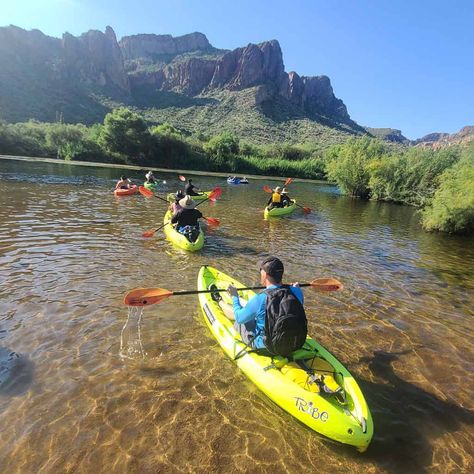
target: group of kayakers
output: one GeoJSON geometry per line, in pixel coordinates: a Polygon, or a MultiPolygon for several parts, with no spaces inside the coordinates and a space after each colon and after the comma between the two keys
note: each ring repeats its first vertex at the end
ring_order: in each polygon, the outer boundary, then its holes
{"type": "Polygon", "coordinates": [[[286,207],[291,205],[292,201],[289,196],[286,188],[282,188],[278,186],[272,190],[272,195],[268,201],[267,206],[268,210],[275,208],[281,208],[286,207]]]}

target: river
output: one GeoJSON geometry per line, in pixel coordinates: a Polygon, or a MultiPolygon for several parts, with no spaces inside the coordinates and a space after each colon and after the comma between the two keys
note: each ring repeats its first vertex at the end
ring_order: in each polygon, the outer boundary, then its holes
{"type": "MultiPolygon", "coordinates": [[[[221,226],[207,230],[205,249],[195,255],[173,248],[160,231],[151,239],[142,238],[142,232],[161,224],[165,203],[139,195],[117,198],[111,192],[121,170],[114,169],[0,160],[0,471],[6,473],[108,472],[127,473],[184,472],[361,473],[473,472],[474,376],[473,371],[474,239],[426,233],[421,229],[416,211],[410,207],[355,200],[340,195],[333,185],[294,182],[289,187],[292,196],[313,211],[306,216],[300,210],[288,218],[264,221],[262,207],[268,196],[262,190],[263,184],[276,185],[277,181],[250,180],[249,186],[227,185],[224,177],[194,176],[195,183],[207,190],[220,185],[224,192],[218,202],[199,206],[205,215],[220,218],[221,226]],[[356,377],[374,417],[375,435],[366,454],[327,440],[291,418],[259,392],[226,357],[206,327],[195,296],[177,296],[145,309],[140,326],[133,314],[122,334],[128,313],[122,302],[125,292],[136,287],[160,287],[172,290],[195,289],[198,267],[208,263],[248,284],[257,284],[256,261],[271,252],[284,260],[288,281],[306,281],[330,275],[345,283],[344,292],[332,293],[305,292],[310,334],[337,356],[356,377]]],[[[164,192],[176,190],[180,184],[175,173],[158,173],[164,192]]],[[[145,172],[126,170],[139,183],[145,172]]]]}

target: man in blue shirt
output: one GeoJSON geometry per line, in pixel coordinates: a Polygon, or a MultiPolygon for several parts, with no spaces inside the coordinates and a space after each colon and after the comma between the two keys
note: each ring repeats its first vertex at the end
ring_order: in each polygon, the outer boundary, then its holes
{"type": "MultiPolygon", "coordinates": [[[[242,306],[236,289],[233,285],[229,285],[228,291],[232,298],[232,308],[221,300],[219,303],[225,314],[228,318],[235,321],[234,327],[238,333],[242,336],[242,340],[247,344],[251,343],[251,347],[255,349],[265,348],[264,339],[265,312],[267,295],[267,291],[282,286],[282,279],[284,271],[283,263],[277,257],[271,256],[266,258],[259,264],[261,285],[265,285],[266,289],[249,300],[245,306],[242,306]]],[[[290,288],[297,299],[303,304],[304,298],[302,291],[297,282],[290,288]]]]}

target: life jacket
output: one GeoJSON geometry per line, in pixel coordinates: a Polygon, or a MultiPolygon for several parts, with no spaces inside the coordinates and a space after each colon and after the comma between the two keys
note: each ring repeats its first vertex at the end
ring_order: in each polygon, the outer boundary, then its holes
{"type": "Polygon", "coordinates": [[[279,193],[274,192],[272,195],[272,202],[275,203],[280,203],[281,201],[281,194],[279,193]]]}
{"type": "Polygon", "coordinates": [[[273,354],[285,357],[304,346],[307,334],[307,320],[303,306],[287,284],[274,289],[266,290],[267,296],[265,310],[265,327],[263,340],[268,351],[273,354]]]}

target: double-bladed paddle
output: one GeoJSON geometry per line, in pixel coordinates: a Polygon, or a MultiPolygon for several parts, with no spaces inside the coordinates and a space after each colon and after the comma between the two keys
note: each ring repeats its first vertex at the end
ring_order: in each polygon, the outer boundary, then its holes
{"type": "MultiPolygon", "coordinates": [[[[304,213],[307,214],[311,213],[311,208],[302,206],[297,203],[295,203],[298,207],[302,208],[304,213]]],[[[263,188],[265,192],[274,194],[273,193],[273,191],[270,187],[266,185],[264,185],[263,188]]],[[[287,178],[290,180],[291,180],[291,178],[287,178]]]]}
{"type": "MultiPolygon", "coordinates": [[[[161,288],[139,288],[129,291],[124,298],[124,304],[128,306],[148,306],[159,303],[171,296],[189,295],[205,293],[223,292],[228,290],[226,288],[207,290],[195,290],[173,291],[161,288]]],[[[299,287],[307,287],[309,286],[318,291],[339,291],[343,289],[342,283],[333,278],[319,278],[307,283],[300,283],[299,287]]],[[[252,287],[237,288],[237,291],[252,290],[265,289],[265,286],[256,286],[252,287]]]]}

